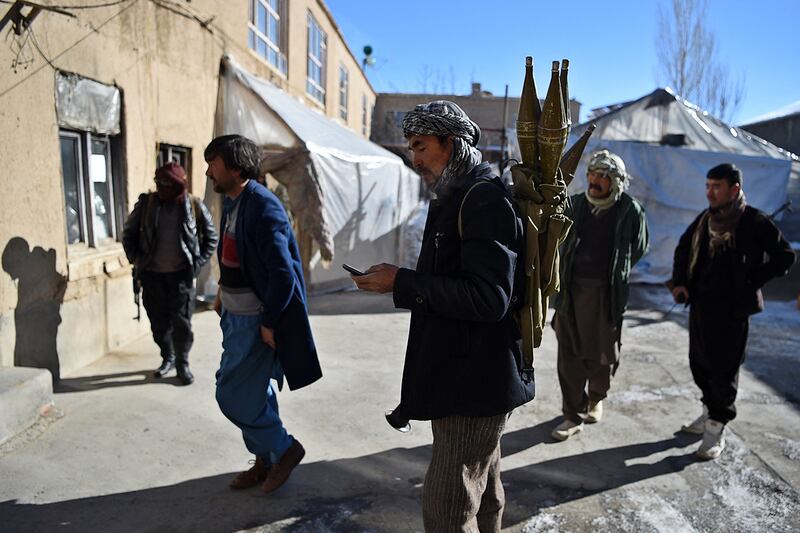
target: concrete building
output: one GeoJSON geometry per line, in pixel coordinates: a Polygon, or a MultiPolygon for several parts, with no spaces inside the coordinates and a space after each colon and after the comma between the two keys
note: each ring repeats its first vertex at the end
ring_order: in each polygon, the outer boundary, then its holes
{"type": "Polygon", "coordinates": [[[213,135],[220,60],[227,53],[254,74],[272,81],[305,103],[367,138],[375,95],[323,0],[238,0],[224,3],[211,0],[124,0],[116,2],[72,1],[69,7],[40,9],[20,2],[2,5],[4,43],[0,53],[0,63],[5,70],[0,77],[0,159],[3,165],[0,228],[3,270],[0,274],[0,365],[48,368],[56,377],[90,362],[149,330],[144,312],[140,323],[132,319],[135,313],[130,270],[119,241],[124,220],[139,194],[151,188],[156,165],[174,158],[187,168],[192,194],[203,198],[206,184],[203,149],[213,135]]]}
{"type": "MultiPolygon", "coordinates": [[[[793,171],[788,185],[787,194],[788,199],[791,203],[791,210],[784,211],[778,222],[779,226],[790,240],[795,243],[800,242],[800,157],[800,100],[775,110],[748,120],[740,127],[794,154],[793,171]]],[[[795,286],[800,290],[800,275],[791,276],[796,279],[795,286]]]]}
{"type": "Polygon", "coordinates": [[[796,154],[800,154],[800,99],[790,104],[765,114],[749,119],[740,127],[778,146],[796,154]]]}
{"type": "MultiPolygon", "coordinates": [[[[401,127],[404,114],[418,104],[436,100],[449,100],[458,104],[481,128],[482,135],[479,146],[488,162],[499,162],[501,158],[501,145],[504,128],[508,138],[515,135],[516,121],[520,100],[518,96],[508,96],[505,125],[503,122],[504,96],[495,96],[491,92],[483,90],[480,83],[472,83],[471,93],[467,95],[384,93],[379,93],[376,100],[372,126],[372,140],[390,150],[407,158],[407,145],[403,136],[401,127]]],[[[570,99],[570,107],[573,123],[577,124],[581,105],[576,99],[570,99]]],[[[509,140],[516,146],[516,139],[509,140]]],[[[506,140],[506,150],[509,144],[506,140]]],[[[545,85],[540,90],[546,89],[545,85]]]]}

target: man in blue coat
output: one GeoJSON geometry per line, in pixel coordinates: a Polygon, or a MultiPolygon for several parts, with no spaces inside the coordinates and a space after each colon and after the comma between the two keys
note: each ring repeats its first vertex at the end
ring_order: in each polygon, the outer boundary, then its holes
{"type": "Polygon", "coordinates": [[[277,399],[271,383],[274,378],[281,388],[284,377],[292,390],[311,384],[322,376],[307,314],[302,264],[297,244],[285,210],[275,195],[255,180],[259,174],[261,151],[253,141],[238,135],[226,135],[213,139],[204,152],[208,167],[206,174],[212,182],[214,191],[225,195],[222,222],[222,237],[218,252],[220,277],[215,309],[219,315],[223,336],[223,353],[217,374],[216,399],[224,415],[242,430],[245,445],[256,457],[253,467],[235,477],[229,486],[236,489],[249,488],[260,483],[263,492],[272,492],[284,483],[305,454],[304,446],[287,432],[279,416],[277,399]]]}

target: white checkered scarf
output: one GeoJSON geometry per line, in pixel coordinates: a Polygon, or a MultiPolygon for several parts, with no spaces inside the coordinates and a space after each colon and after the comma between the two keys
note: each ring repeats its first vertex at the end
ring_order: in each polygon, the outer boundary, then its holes
{"type": "Polygon", "coordinates": [[[629,186],[630,180],[630,176],[627,172],[623,161],[618,155],[612,153],[607,150],[599,150],[591,155],[590,160],[587,166],[587,172],[595,172],[606,175],[610,180],[611,187],[609,196],[602,198],[595,198],[590,195],[588,188],[585,192],[585,196],[591,205],[592,213],[596,216],[605,210],[613,206],[619,199],[621,195],[629,186]]]}
{"type": "Polygon", "coordinates": [[[433,188],[433,192],[440,196],[457,177],[465,175],[482,162],[482,154],[476,147],[481,135],[481,130],[455,102],[440,100],[424,104],[419,104],[411,111],[406,114],[403,121],[403,131],[405,136],[418,135],[452,136],[453,140],[453,152],[449,161],[433,188]]]}

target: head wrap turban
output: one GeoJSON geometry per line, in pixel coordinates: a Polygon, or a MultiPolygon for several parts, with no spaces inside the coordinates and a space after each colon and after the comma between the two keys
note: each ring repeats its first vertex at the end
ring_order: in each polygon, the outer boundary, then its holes
{"type": "Polygon", "coordinates": [[[182,200],[187,190],[188,186],[184,169],[178,163],[171,161],[156,170],[155,177],[157,193],[162,202],[168,202],[182,200]]]}
{"type": "Polygon", "coordinates": [[[594,172],[609,177],[611,188],[609,196],[605,198],[595,198],[589,195],[588,190],[586,192],[586,197],[592,206],[592,211],[596,215],[602,211],[609,208],[616,203],[623,192],[628,188],[630,178],[626,171],[625,164],[621,157],[604,149],[593,153],[590,158],[587,168],[587,172],[594,172]]]}
{"type": "Polygon", "coordinates": [[[453,138],[453,152],[450,159],[441,176],[434,186],[434,192],[441,194],[455,178],[467,174],[482,161],[482,154],[476,147],[481,135],[481,130],[455,102],[440,100],[424,104],[419,104],[411,111],[406,114],[403,121],[403,131],[405,136],[416,135],[424,135],[447,136],[453,138]]]}

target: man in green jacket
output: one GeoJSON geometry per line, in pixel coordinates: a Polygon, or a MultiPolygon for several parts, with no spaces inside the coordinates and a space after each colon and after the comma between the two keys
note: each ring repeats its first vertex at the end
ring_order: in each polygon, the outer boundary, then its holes
{"type": "Polygon", "coordinates": [[[562,244],[560,269],[561,289],[552,300],[556,313],[552,323],[558,340],[557,366],[562,395],[563,422],[552,431],[553,438],[562,441],[582,431],[584,422],[593,423],[600,421],[611,380],[618,367],[622,323],[629,292],[629,279],[632,268],[648,249],[648,231],[644,209],[636,199],[624,192],[630,182],[623,160],[605,149],[592,154],[587,169],[588,190],[571,197],[571,210],[566,213],[574,222],[566,241],[562,244]]]}

